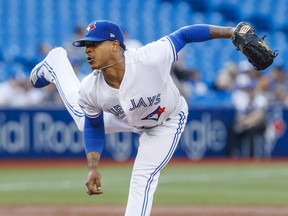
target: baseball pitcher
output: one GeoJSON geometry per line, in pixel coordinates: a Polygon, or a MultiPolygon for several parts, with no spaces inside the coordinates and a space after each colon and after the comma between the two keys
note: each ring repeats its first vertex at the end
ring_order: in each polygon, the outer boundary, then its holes
{"type": "Polygon", "coordinates": [[[125,216],[145,216],[150,215],[155,191],[159,180],[160,172],[170,160],[177,146],[187,120],[188,110],[187,103],[174,84],[170,75],[171,64],[176,61],[178,52],[188,43],[207,41],[216,38],[232,38],[235,32],[233,27],[225,27],[202,24],[186,26],[156,41],[134,50],[126,50],[122,31],[115,23],[105,20],[99,20],[88,24],[87,32],[83,38],[72,44],[77,47],[85,47],[87,62],[93,71],[79,82],[67,57],[66,51],[61,47],[53,49],[44,60],[35,66],[31,73],[31,82],[34,87],[41,88],[51,83],[55,84],[62,98],[67,109],[84,135],[84,141],[88,167],[88,175],[86,183],[88,195],[102,195],[101,176],[98,168],[101,155],[105,142],[105,133],[122,132],[132,132],[139,133],[139,147],[132,171],[127,206],[125,216]]]}

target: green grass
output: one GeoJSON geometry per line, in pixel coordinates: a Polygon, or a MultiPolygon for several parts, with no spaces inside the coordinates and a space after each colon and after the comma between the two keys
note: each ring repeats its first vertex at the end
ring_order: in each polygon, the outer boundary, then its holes
{"type": "Polygon", "coordinates": [[[239,205],[288,205],[288,169],[287,165],[213,165],[208,166],[192,167],[181,167],[178,169],[168,169],[163,172],[159,188],[157,192],[155,201],[159,203],[188,204],[201,204],[208,205],[212,204],[239,205]],[[173,200],[171,193],[175,194],[173,200]]]}
{"type": "MultiPolygon", "coordinates": [[[[182,166],[176,165],[166,167],[162,172],[154,200],[154,204],[205,205],[282,205],[288,206],[288,168],[287,164],[250,164],[226,165],[222,164],[210,165],[192,165],[186,164],[182,166]]],[[[115,166],[101,166],[103,196],[90,196],[86,194],[85,182],[87,174],[86,168],[44,168],[0,169],[0,205],[7,204],[94,204],[125,204],[127,199],[130,175],[131,171],[131,165],[115,166]]]]}

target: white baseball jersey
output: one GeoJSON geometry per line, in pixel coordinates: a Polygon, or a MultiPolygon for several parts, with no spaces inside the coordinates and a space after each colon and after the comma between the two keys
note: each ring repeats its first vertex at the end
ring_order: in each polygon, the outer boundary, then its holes
{"type": "Polygon", "coordinates": [[[169,38],[165,37],[157,41],[146,45],[136,50],[129,50],[125,51],[125,73],[119,89],[111,88],[106,82],[102,73],[95,75],[92,73],[85,77],[81,83],[79,103],[87,115],[91,117],[96,116],[102,111],[109,112],[128,123],[128,124],[137,128],[142,127],[149,127],[161,124],[165,120],[179,113],[179,101],[181,96],[170,75],[171,63],[175,61],[176,55],[173,45],[169,38]]]}

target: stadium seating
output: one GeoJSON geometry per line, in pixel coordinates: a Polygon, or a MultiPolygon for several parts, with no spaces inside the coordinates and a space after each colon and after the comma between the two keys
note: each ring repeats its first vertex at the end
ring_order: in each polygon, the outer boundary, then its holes
{"type": "MultiPolygon", "coordinates": [[[[234,25],[243,20],[251,23],[261,35],[268,34],[267,41],[274,49],[280,49],[279,57],[276,59],[276,63],[285,64],[288,54],[283,48],[286,44],[288,30],[287,19],[288,5],[286,1],[278,0],[184,0],[108,0],[38,0],[0,0],[0,48],[3,53],[3,60],[1,65],[22,59],[22,63],[34,57],[38,43],[47,42],[54,46],[60,46],[72,35],[74,27],[78,24],[85,25],[95,19],[108,19],[117,23],[128,31],[130,36],[138,39],[145,44],[161,37],[173,31],[182,26],[195,23],[208,23],[218,25],[234,25]]],[[[235,47],[228,41],[211,41],[192,45],[185,48],[185,60],[187,67],[195,68],[201,71],[203,79],[209,83],[214,79],[224,62],[229,60],[238,61],[245,57],[235,50],[235,47]]],[[[32,66],[28,64],[27,71],[32,66]]]]}

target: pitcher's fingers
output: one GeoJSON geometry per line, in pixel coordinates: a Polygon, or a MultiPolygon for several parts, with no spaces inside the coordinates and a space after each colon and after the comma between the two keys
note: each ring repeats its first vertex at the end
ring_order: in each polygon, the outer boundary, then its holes
{"type": "Polygon", "coordinates": [[[96,188],[97,190],[101,190],[101,179],[96,179],[96,180],[95,184],[96,182],[96,188]]]}
{"type": "Polygon", "coordinates": [[[90,194],[92,194],[96,192],[95,185],[93,183],[89,182],[87,182],[86,185],[87,189],[87,193],[90,194]]]}
{"type": "Polygon", "coordinates": [[[96,186],[92,183],[86,183],[87,191],[88,194],[91,195],[96,195],[104,193],[101,191],[101,187],[94,187],[96,186]]]}

